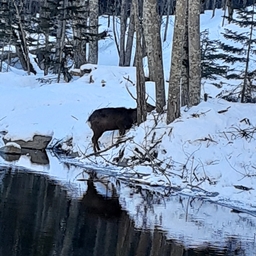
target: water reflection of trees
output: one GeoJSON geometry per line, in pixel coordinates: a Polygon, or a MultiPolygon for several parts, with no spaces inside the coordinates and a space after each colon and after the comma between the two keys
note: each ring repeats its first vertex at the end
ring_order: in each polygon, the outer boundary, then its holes
{"type": "MultiPolygon", "coordinates": [[[[97,255],[112,256],[116,255],[125,256],[167,255],[172,256],[197,255],[194,250],[185,250],[183,246],[174,241],[167,241],[163,232],[156,230],[139,230],[134,228],[134,224],[130,219],[127,213],[121,209],[117,198],[107,199],[97,193],[92,180],[88,180],[88,190],[81,200],[73,199],[68,196],[67,191],[53,181],[44,176],[30,173],[8,172],[7,170],[0,184],[0,255],[43,256],[49,256],[53,255],[62,256],[97,255]]],[[[204,252],[214,251],[212,249],[205,249],[204,252]]]]}

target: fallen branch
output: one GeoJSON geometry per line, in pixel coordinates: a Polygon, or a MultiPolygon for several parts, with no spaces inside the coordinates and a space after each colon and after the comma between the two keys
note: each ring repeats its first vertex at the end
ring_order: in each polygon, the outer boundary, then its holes
{"type": "Polygon", "coordinates": [[[200,139],[194,140],[197,141],[202,141],[213,142],[217,144],[218,144],[218,142],[212,139],[210,135],[207,135],[210,137],[205,137],[200,139]]]}
{"type": "Polygon", "coordinates": [[[227,109],[218,111],[219,114],[227,112],[228,110],[231,106],[230,105],[227,109]]]}
{"type": "Polygon", "coordinates": [[[204,115],[208,112],[212,110],[207,110],[209,111],[198,113],[200,114],[196,113],[191,114],[192,117],[197,118],[201,116],[199,115],[204,115]]]}
{"type": "Polygon", "coordinates": [[[235,188],[238,189],[245,191],[254,190],[253,188],[249,188],[245,186],[241,185],[234,185],[235,188]]]}
{"type": "Polygon", "coordinates": [[[107,148],[104,149],[90,154],[84,156],[82,159],[88,158],[92,156],[97,156],[104,152],[108,151],[108,150],[121,144],[124,143],[129,140],[133,139],[135,137],[129,137],[123,140],[118,140],[118,141],[107,148]]]}

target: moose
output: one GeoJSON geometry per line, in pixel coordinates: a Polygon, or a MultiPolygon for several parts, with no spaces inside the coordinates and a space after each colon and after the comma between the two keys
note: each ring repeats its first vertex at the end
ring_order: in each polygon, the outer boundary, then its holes
{"type": "MultiPolygon", "coordinates": [[[[100,146],[99,148],[98,140],[105,131],[119,130],[119,135],[122,136],[124,135],[126,130],[131,128],[133,124],[137,123],[137,108],[132,108],[128,109],[124,107],[119,107],[115,108],[111,107],[109,108],[103,108],[95,110],[89,117],[87,122],[92,130],[93,134],[92,140],[94,152],[100,151],[100,146]]],[[[147,112],[151,112],[155,107],[147,103],[147,112]]]]}

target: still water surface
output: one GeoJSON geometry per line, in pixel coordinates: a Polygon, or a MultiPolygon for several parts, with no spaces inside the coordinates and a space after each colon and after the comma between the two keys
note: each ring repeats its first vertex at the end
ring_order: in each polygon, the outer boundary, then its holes
{"type": "Polygon", "coordinates": [[[87,180],[87,190],[82,198],[75,198],[70,196],[67,189],[45,175],[22,170],[2,168],[0,172],[1,177],[0,186],[0,256],[81,256],[113,256],[117,255],[124,256],[163,256],[222,255],[243,255],[250,256],[242,247],[236,246],[240,242],[230,236],[230,243],[224,248],[214,248],[206,244],[203,248],[186,249],[178,239],[166,239],[165,233],[158,228],[151,230],[146,229],[142,230],[136,229],[133,221],[128,214],[120,205],[118,197],[107,198],[97,193],[93,179],[87,180]]]}

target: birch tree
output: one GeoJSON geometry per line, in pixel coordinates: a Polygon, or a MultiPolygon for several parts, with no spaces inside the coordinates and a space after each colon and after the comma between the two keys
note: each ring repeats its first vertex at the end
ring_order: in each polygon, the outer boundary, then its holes
{"type": "Polygon", "coordinates": [[[166,103],[165,98],[165,92],[164,77],[162,55],[162,48],[160,32],[160,19],[159,14],[157,10],[157,0],[144,0],[143,9],[143,26],[144,34],[146,45],[146,50],[148,59],[149,75],[150,80],[155,82],[156,100],[156,109],[158,113],[162,112],[164,107],[166,103]]]}
{"type": "MultiPolygon", "coordinates": [[[[91,34],[97,35],[98,33],[98,8],[99,10],[98,4],[98,0],[89,0],[89,29],[91,34]]],[[[98,40],[96,39],[89,41],[89,54],[88,59],[89,63],[96,64],[98,63],[98,40]]]]}

